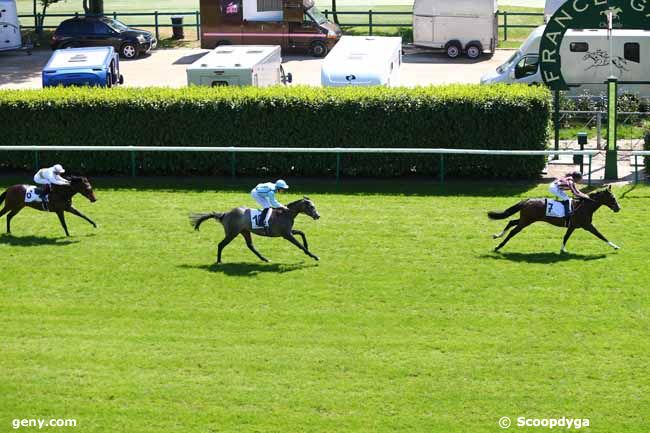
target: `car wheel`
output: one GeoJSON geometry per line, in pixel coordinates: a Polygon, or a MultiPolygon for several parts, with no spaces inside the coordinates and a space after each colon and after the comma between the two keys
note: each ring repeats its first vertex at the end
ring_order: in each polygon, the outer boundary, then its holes
{"type": "Polygon", "coordinates": [[[466,49],[466,54],[468,58],[473,60],[479,58],[482,53],[482,51],[479,46],[475,45],[469,45],[466,49]]]}
{"type": "Polygon", "coordinates": [[[126,59],[134,59],[138,57],[139,52],[135,44],[131,42],[128,42],[123,45],[122,46],[120,51],[122,56],[126,59]]]}
{"type": "Polygon", "coordinates": [[[78,45],[76,43],[72,42],[68,42],[64,44],[59,48],[63,49],[66,49],[77,48],[78,45]]]}
{"type": "Polygon", "coordinates": [[[328,50],[327,46],[323,43],[318,41],[311,44],[311,52],[314,57],[319,57],[317,58],[323,57],[327,54],[328,50]]]}
{"type": "Polygon", "coordinates": [[[446,53],[449,58],[454,59],[458,58],[461,54],[462,50],[459,44],[455,43],[448,43],[446,47],[446,53]]]}

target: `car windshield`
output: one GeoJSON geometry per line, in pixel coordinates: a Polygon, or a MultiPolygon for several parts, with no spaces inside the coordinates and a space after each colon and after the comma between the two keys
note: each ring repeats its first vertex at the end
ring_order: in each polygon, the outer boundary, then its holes
{"type": "Polygon", "coordinates": [[[327,22],[328,21],[325,15],[315,6],[314,6],[309,9],[306,12],[312,19],[315,22],[319,24],[323,24],[327,22]]]}
{"type": "Polygon", "coordinates": [[[105,23],[114,30],[118,32],[128,31],[128,26],[118,20],[114,19],[109,19],[111,20],[106,20],[105,23]]]}
{"type": "Polygon", "coordinates": [[[513,63],[517,60],[518,60],[521,55],[521,53],[518,49],[506,62],[497,68],[497,73],[502,73],[506,70],[510,68],[513,63]]]}

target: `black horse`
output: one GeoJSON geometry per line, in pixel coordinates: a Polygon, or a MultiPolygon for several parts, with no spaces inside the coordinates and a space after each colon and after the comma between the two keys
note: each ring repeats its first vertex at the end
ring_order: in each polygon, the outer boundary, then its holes
{"type": "Polygon", "coordinates": [[[10,224],[13,217],[17,214],[25,207],[29,207],[41,211],[47,211],[56,213],[67,237],[69,234],[65,219],[64,212],[69,212],[87,221],[96,228],[96,224],[73,206],[72,201],[73,196],[80,193],[91,202],[95,202],[97,200],[91,185],[87,178],[78,176],[65,176],[64,178],[70,181],[70,185],[53,185],[49,197],[49,205],[45,210],[41,202],[35,202],[25,203],[25,196],[30,185],[21,184],[12,186],[0,195],[0,205],[4,202],[4,206],[0,213],[0,217],[7,215],[7,234],[11,233],[10,224]]]}
{"type": "Polygon", "coordinates": [[[236,237],[241,234],[244,238],[249,249],[264,262],[269,261],[257,251],[252,241],[251,233],[261,236],[282,237],[301,249],[304,253],[316,260],[320,258],[309,251],[306,236],[302,231],[293,229],[294,221],[298,214],[304,213],[317,221],[320,217],[312,201],[305,196],[303,199],[288,204],[286,209],[273,209],[269,223],[270,227],[268,233],[263,229],[253,229],[251,222],[251,209],[242,207],[235,208],[228,212],[213,212],[190,215],[190,221],[197,232],[204,221],[214,218],[223,225],[225,232],[225,237],[218,246],[217,264],[221,262],[222,250],[236,237]],[[303,241],[302,245],[293,235],[299,235],[303,241]]]}
{"type": "MultiPolygon", "coordinates": [[[[504,219],[520,211],[520,218],[510,221],[501,233],[494,235],[494,239],[501,238],[509,229],[514,228],[503,241],[494,250],[499,251],[509,240],[529,225],[539,221],[543,221],[556,226],[563,227],[567,225],[565,218],[546,217],[546,199],[526,199],[502,212],[488,212],[488,218],[497,220],[504,219]]],[[[619,212],[621,208],[611,190],[611,185],[607,189],[589,194],[590,200],[579,199],[574,212],[571,216],[568,225],[568,229],[564,237],[561,252],[566,252],[566,243],[576,228],[581,228],[591,233],[608,244],[615,249],[619,249],[619,247],[606,239],[594,226],[592,222],[593,214],[603,205],[608,207],[615,212],[619,212]]]]}

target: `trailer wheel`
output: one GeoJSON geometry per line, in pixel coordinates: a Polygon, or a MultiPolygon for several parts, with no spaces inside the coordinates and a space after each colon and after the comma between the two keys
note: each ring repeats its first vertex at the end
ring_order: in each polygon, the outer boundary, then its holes
{"type": "Polygon", "coordinates": [[[477,45],[475,44],[471,44],[466,47],[466,55],[468,58],[473,60],[478,58],[481,56],[482,52],[481,48],[477,45]]]}
{"type": "Polygon", "coordinates": [[[318,41],[312,43],[311,48],[311,52],[314,57],[319,57],[317,58],[323,57],[327,54],[328,50],[327,46],[322,42],[318,41]]]}
{"type": "Polygon", "coordinates": [[[458,58],[462,53],[462,49],[461,44],[457,41],[451,41],[447,43],[445,47],[446,53],[449,58],[454,59],[458,58]]]}

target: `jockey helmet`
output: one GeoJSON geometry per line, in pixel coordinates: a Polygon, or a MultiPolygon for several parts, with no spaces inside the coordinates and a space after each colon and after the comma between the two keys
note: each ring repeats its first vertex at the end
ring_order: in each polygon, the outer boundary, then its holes
{"type": "Polygon", "coordinates": [[[578,181],[582,180],[583,177],[582,173],[578,172],[579,171],[575,171],[571,173],[571,176],[574,180],[578,181]]]}
{"type": "Polygon", "coordinates": [[[276,188],[281,189],[289,189],[289,187],[288,185],[284,180],[280,179],[281,180],[277,180],[275,184],[276,188]]]}
{"type": "Polygon", "coordinates": [[[57,174],[61,174],[66,172],[60,164],[57,164],[53,166],[53,171],[57,174]]]}

